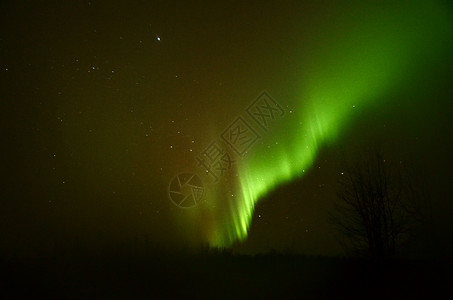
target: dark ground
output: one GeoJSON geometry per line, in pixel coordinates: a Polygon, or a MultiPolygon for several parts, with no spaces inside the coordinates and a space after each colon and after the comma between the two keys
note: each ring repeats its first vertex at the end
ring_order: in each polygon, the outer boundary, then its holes
{"type": "Polygon", "coordinates": [[[59,255],[50,257],[19,259],[13,257],[1,260],[1,273],[0,277],[1,299],[19,299],[42,298],[50,299],[85,298],[120,298],[124,299],[145,298],[265,298],[273,299],[284,298],[322,299],[326,298],[343,299],[452,299],[453,293],[451,270],[451,262],[416,260],[398,260],[376,263],[362,259],[352,259],[328,257],[310,257],[298,255],[270,253],[256,256],[235,255],[228,252],[206,251],[199,253],[180,252],[171,254],[156,251],[132,255],[108,253],[97,256],[84,254],[59,255]]]}

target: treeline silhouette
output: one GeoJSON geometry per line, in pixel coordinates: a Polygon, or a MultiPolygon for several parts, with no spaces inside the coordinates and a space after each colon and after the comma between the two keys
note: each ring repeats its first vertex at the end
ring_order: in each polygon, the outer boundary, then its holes
{"type": "Polygon", "coordinates": [[[374,260],[386,260],[401,256],[400,248],[416,239],[416,233],[423,231],[432,220],[430,212],[430,201],[425,190],[417,184],[405,165],[392,159],[386,159],[382,149],[378,146],[374,146],[360,153],[352,162],[347,162],[338,180],[337,195],[338,200],[334,204],[334,209],[330,215],[331,222],[336,226],[343,238],[345,249],[355,256],[367,257],[374,260]]]}
{"type": "Polygon", "coordinates": [[[166,249],[143,241],[126,244],[108,244],[100,251],[92,251],[79,246],[64,250],[56,249],[40,256],[23,257],[11,256],[0,260],[0,284],[2,299],[47,297],[56,298],[151,298],[155,297],[200,298],[277,298],[293,296],[311,299],[336,298],[361,298],[374,299],[400,297],[405,298],[422,296],[431,298],[441,295],[452,294],[447,271],[451,270],[451,263],[422,260],[388,260],[377,264],[374,260],[340,257],[324,257],[306,256],[298,254],[272,252],[253,255],[234,254],[231,250],[212,248],[206,246],[198,248],[166,249]]]}

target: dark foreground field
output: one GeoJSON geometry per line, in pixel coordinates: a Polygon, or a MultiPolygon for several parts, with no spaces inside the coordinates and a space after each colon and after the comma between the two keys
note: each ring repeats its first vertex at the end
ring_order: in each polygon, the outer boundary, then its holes
{"type": "Polygon", "coordinates": [[[428,261],[396,261],[384,263],[374,263],[364,260],[272,254],[248,256],[225,253],[205,253],[203,254],[158,254],[134,256],[116,255],[104,255],[100,257],[82,255],[53,258],[16,259],[12,258],[1,261],[1,273],[0,277],[1,299],[61,298],[121,298],[125,299],[144,298],[267,298],[272,299],[298,297],[305,299],[333,298],[356,299],[396,299],[451,298],[453,294],[451,270],[451,263],[428,261]]]}

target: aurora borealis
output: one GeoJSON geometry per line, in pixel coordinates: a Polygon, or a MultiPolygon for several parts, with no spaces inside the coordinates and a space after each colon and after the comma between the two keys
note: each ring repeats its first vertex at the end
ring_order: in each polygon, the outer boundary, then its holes
{"type": "Polygon", "coordinates": [[[195,1],[74,1],[24,2],[8,0],[0,3],[0,70],[4,135],[3,149],[5,180],[0,210],[2,253],[32,255],[58,248],[84,247],[97,250],[147,243],[168,249],[196,249],[207,246],[254,254],[274,250],[314,255],[336,255],[342,251],[329,225],[328,214],[336,199],[335,183],[356,149],[377,142],[382,143],[389,159],[410,166],[432,196],[435,217],[430,231],[443,232],[436,247],[431,241],[417,243],[448,252],[452,247],[448,233],[453,232],[448,214],[452,208],[450,187],[451,163],[451,60],[453,29],[452,6],[446,1],[271,1],[267,2],[195,1]],[[204,187],[201,201],[192,207],[181,208],[169,199],[170,182],[180,174],[196,174],[204,187]],[[215,141],[232,157],[227,171],[216,180],[202,168],[200,157],[215,141]],[[265,129],[251,116],[249,109],[264,90],[282,109],[265,129]],[[229,127],[239,120],[258,135],[249,148],[235,152],[226,141],[229,127]]]}
{"type": "MultiPolygon", "coordinates": [[[[312,55],[304,57],[303,71],[311,75],[300,83],[300,90],[296,98],[302,100],[291,103],[295,116],[292,121],[284,120],[276,133],[271,133],[265,137],[265,143],[253,149],[251,154],[239,163],[238,172],[238,183],[235,188],[238,195],[233,202],[228,204],[228,212],[223,222],[214,222],[212,232],[208,239],[211,245],[225,247],[237,240],[241,241],[246,239],[256,203],[264,196],[285,182],[301,177],[310,170],[320,148],[341,138],[342,130],[349,125],[351,118],[360,113],[363,107],[385,105],[385,96],[406,83],[414,77],[416,73],[426,69],[431,57],[445,54],[443,44],[451,35],[451,21],[440,4],[433,2],[417,2],[375,11],[369,10],[359,15],[341,15],[334,21],[348,26],[337,28],[322,28],[319,40],[312,45],[312,55]],[[263,145],[267,143],[271,144],[276,137],[279,142],[270,149],[263,145]]],[[[210,201],[227,201],[226,191],[220,190],[210,201]]],[[[221,210],[226,208],[220,204],[221,210]]]]}
{"type": "Polygon", "coordinates": [[[0,107],[2,128],[0,210],[0,299],[243,299],[452,299],[451,273],[453,266],[453,83],[453,0],[298,0],[278,1],[184,0],[71,0],[34,1],[0,0],[0,107]]]}

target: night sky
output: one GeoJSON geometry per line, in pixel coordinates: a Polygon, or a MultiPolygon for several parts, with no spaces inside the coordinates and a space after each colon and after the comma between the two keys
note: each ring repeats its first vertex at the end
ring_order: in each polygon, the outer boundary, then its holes
{"type": "Polygon", "coordinates": [[[180,248],[206,245],[231,248],[242,253],[256,253],[274,250],[317,255],[334,255],[342,252],[327,216],[336,197],[336,185],[346,163],[354,161],[361,149],[379,143],[389,161],[408,167],[422,190],[429,194],[431,218],[413,252],[447,254],[453,251],[452,194],[452,57],[453,17],[447,1],[382,2],[342,1],[285,2],[181,1],[94,1],[2,1],[0,5],[0,59],[3,180],[0,207],[0,236],[2,252],[31,254],[62,246],[73,247],[74,243],[96,249],[112,244],[125,244],[144,239],[163,247],[180,248]],[[178,174],[183,182],[190,174],[203,191],[184,187],[181,193],[190,197],[181,199],[171,182],[178,174]]]}

